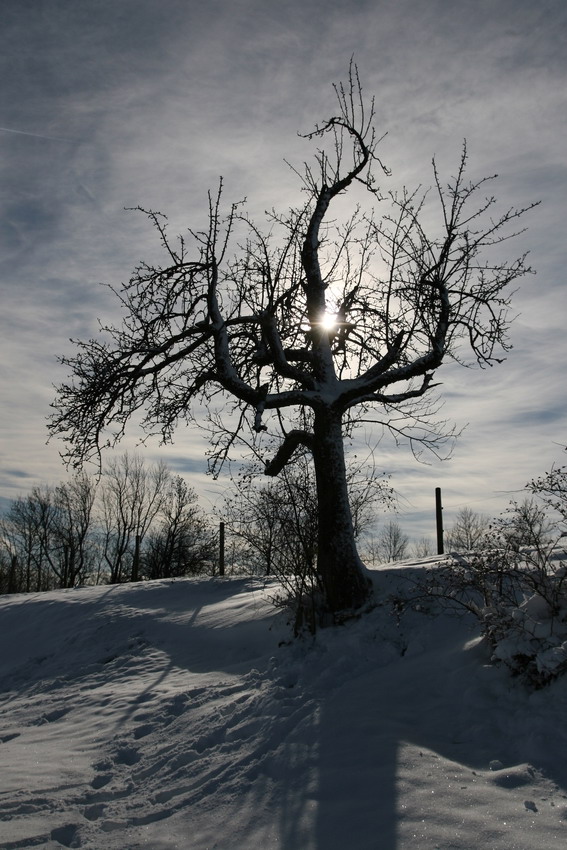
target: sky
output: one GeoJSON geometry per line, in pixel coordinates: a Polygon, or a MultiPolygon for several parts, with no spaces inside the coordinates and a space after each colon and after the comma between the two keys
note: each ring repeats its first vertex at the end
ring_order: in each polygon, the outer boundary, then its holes
{"type": "MultiPolygon", "coordinates": [[[[385,188],[431,184],[431,156],[450,174],[458,161],[463,139],[467,138],[471,177],[499,173],[495,190],[504,208],[542,202],[526,219],[527,230],[509,249],[516,256],[527,250],[537,275],[523,278],[514,299],[513,349],[504,364],[485,371],[448,367],[437,373],[445,403],[443,415],[464,430],[449,461],[418,464],[408,449],[383,438],[376,447],[376,463],[388,473],[399,496],[400,523],[413,536],[434,535],[434,488],[442,487],[446,526],[463,505],[493,516],[530,480],[564,459],[566,404],[564,384],[567,247],[564,233],[566,186],[567,6],[560,0],[454,0],[281,0],[277,5],[256,0],[81,0],[2,0],[0,31],[0,176],[2,213],[0,223],[0,409],[0,505],[44,482],[54,484],[67,477],[55,440],[46,446],[46,421],[56,385],[67,377],[56,356],[73,352],[69,338],[84,339],[97,333],[97,318],[118,321],[117,305],[104,283],[119,285],[142,258],[157,259],[157,243],[144,218],[124,209],[139,205],[167,213],[173,234],[205,223],[207,191],[223,176],[227,201],[247,197],[250,214],[260,221],[265,208],[284,208],[301,201],[298,180],[283,160],[300,165],[314,149],[297,135],[334,112],[332,83],[344,78],[354,53],[366,93],[376,95],[378,134],[387,133],[379,152],[393,174],[385,188]]],[[[205,438],[201,432],[183,429],[169,448],[151,442],[143,451],[150,462],[162,458],[199,490],[207,508],[228,485],[204,475],[205,438]]],[[[121,449],[135,446],[134,428],[121,449]]]]}

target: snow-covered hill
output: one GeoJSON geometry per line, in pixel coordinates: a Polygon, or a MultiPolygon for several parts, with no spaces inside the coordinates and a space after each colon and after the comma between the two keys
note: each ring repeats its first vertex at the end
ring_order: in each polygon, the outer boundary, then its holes
{"type": "MultiPolygon", "coordinates": [[[[563,850],[567,845],[567,680],[531,694],[491,661],[470,620],[413,612],[399,623],[381,606],[357,622],[318,634],[315,641],[290,642],[284,616],[270,604],[276,588],[248,579],[195,579],[101,587],[0,598],[0,848],[48,848],[229,850],[436,850],[563,850]]],[[[409,564],[373,573],[380,599],[416,567],[409,564]]]]}

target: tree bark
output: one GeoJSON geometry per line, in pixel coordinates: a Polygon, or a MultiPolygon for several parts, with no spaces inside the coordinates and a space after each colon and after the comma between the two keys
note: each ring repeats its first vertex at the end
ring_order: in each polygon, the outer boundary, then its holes
{"type": "Polygon", "coordinates": [[[318,548],[317,567],[325,593],[327,607],[332,613],[359,608],[368,600],[371,594],[371,585],[357,551],[348,494],[342,428],[342,415],[324,407],[315,410],[313,452],[318,502],[318,548]]]}

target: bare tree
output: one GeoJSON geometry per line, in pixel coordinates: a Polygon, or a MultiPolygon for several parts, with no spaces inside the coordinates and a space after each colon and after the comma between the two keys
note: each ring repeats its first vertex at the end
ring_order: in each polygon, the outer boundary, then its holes
{"type": "Polygon", "coordinates": [[[209,197],[208,224],[176,242],[169,237],[164,216],[148,211],[166,253],[164,265],[141,264],[117,294],[125,313],[121,327],[103,327],[99,338],[77,343],[77,354],[62,359],[73,377],[59,388],[50,430],[67,440],[66,460],[79,465],[120,439],[133,413],[144,410],[144,429],[169,442],[179,422],[201,421],[204,402],[211,410],[211,468],[216,472],[238,436],[250,443],[268,429],[281,437],[280,447],[264,467],[267,475],[278,475],[300,447],[309,449],[313,458],[319,512],[317,562],[328,610],[334,612],[363,606],[371,591],[357,551],[349,502],[343,442],[345,433],[375,410],[382,425],[419,448],[418,440],[435,447],[447,432],[436,431],[430,402],[436,370],[448,359],[463,360],[466,346],[480,365],[495,363],[507,347],[507,312],[510,284],[529,270],[523,256],[510,262],[485,254],[508,238],[524,208],[495,212],[495,198],[484,196],[489,177],[470,182],[465,178],[466,149],[455,175],[445,184],[434,162],[433,181],[440,223],[430,228],[429,196],[414,192],[389,193],[389,210],[380,218],[360,207],[344,218],[344,193],[366,192],[371,205],[384,202],[373,173],[389,174],[377,155],[373,100],[365,101],[355,65],[351,65],[348,82],[335,87],[338,111],[305,137],[318,143],[313,163],[300,172],[305,202],[283,214],[272,212],[266,233],[235,203],[223,214],[220,189],[209,197]],[[218,396],[232,398],[232,406],[213,409],[218,396]]]}
{"type": "Polygon", "coordinates": [[[12,502],[3,524],[3,537],[14,559],[13,564],[17,565],[19,576],[18,590],[25,592],[48,590],[55,586],[52,574],[52,547],[56,513],[54,508],[52,487],[33,487],[28,496],[20,496],[12,502]]]}
{"type": "Polygon", "coordinates": [[[370,550],[374,561],[380,563],[401,560],[405,557],[409,543],[409,538],[403,531],[399,523],[395,520],[390,520],[379,533],[377,538],[370,541],[370,550]]]}
{"type": "Polygon", "coordinates": [[[160,463],[148,469],[140,456],[126,453],[108,464],[105,470],[101,488],[101,493],[104,558],[109,571],[110,584],[138,580],[142,543],[161,507],[170,475],[165,464],[160,463]]]}
{"type": "Polygon", "coordinates": [[[53,506],[54,510],[49,561],[60,587],[69,588],[85,581],[93,571],[98,555],[97,548],[94,541],[93,510],[96,494],[96,483],[84,473],[57,486],[53,492],[53,506]]]}
{"type": "Polygon", "coordinates": [[[0,593],[14,593],[25,591],[24,575],[14,527],[12,522],[6,517],[0,517],[0,593]]]}
{"type": "Polygon", "coordinates": [[[526,498],[519,502],[512,500],[509,507],[501,516],[498,521],[498,525],[500,533],[510,547],[518,551],[523,547],[541,548],[545,550],[553,536],[553,526],[548,515],[545,505],[541,505],[533,498],[526,498]]]}
{"type": "MultiPolygon", "coordinates": [[[[230,529],[244,544],[243,556],[253,568],[267,575],[302,575],[311,570],[315,573],[319,516],[314,473],[307,452],[296,454],[295,462],[282,470],[278,481],[258,486],[257,471],[248,464],[234,480],[232,490],[225,494],[222,515],[230,529]]],[[[393,492],[385,475],[380,476],[375,469],[369,470],[368,459],[361,461],[356,457],[347,463],[347,477],[354,534],[356,539],[374,522],[377,505],[393,502],[393,492]]]]}
{"type": "MultiPolygon", "coordinates": [[[[222,510],[222,516],[232,536],[240,541],[239,552],[240,559],[250,572],[268,575],[281,575],[289,571],[291,565],[298,573],[303,570],[305,560],[314,563],[316,529],[309,524],[312,517],[313,491],[309,492],[298,507],[297,515],[292,515],[293,507],[287,497],[286,487],[272,483],[258,487],[248,473],[236,479],[234,489],[225,495],[222,510]],[[289,564],[290,546],[309,537],[309,546],[296,563],[289,564]],[[289,540],[290,522],[297,519],[293,540],[289,540]]],[[[286,480],[288,471],[284,470],[286,480]]]]}
{"type": "Polygon", "coordinates": [[[417,558],[424,558],[433,554],[434,550],[432,542],[429,537],[423,536],[413,542],[412,547],[412,554],[417,558]]]}
{"type": "Polygon", "coordinates": [[[567,466],[562,466],[554,465],[548,472],[538,478],[533,480],[527,485],[527,489],[536,497],[540,499],[545,505],[555,513],[564,537],[567,532],[567,466]]]}
{"type": "Polygon", "coordinates": [[[83,473],[55,486],[36,487],[26,496],[19,496],[0,520],[0,592],[24,592],[73,587],[88,581],[99,582],[102,573],[113,583],[145,577],[153,578],[184,575],[201,571],[212,560],[214,547],[209,526],[196,503],[196,493],[178,476],[173,477],[163,463],[147,468],[140,457],[126,454],[108,463],[100,489],[100,503],[96,504],[97,482],[83,473]]]}
{"type": "Polygon", "coordinates": [[[79,475],[56,486],[34,487],[27,496],[21,496],[13,501],[2,524],[2,534],[5,549],[10,552],[11,579],[9,585],[11,589],[25,592],[45,590],[55,587],[70,588],[86,580],[93,570],[98,553],[94,539],[93,508],[96,491],[96,484],[85,475],[79,475]]]}
{"type": "Polygon", "coordinates": [[[174,476],[165,490],[157,519],[157,527],[149,533],[143,553],[143,572],[146,577],[153,579],[175,577],[198,574],[208,567],[213,559],[216,547],[210,528],[197,504],[197,493],[179,476],[174,476]]]}
{"type": "Polygon", "coordinates": [[[454,522],[450,530],[447,534],[446,540],[447,548],[453,551],[466,552],[476,550],[488,531],[490,523],[488,517],[478,513],[468,507],[464,507],[458,511],[454,522]]]}

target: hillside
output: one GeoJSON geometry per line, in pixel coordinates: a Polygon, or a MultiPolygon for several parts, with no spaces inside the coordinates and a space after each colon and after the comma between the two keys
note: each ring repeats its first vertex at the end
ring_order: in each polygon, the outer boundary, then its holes
{"type": "MultiPolygon", "coordinates": [[[[345,850],[534,850],[563,850],[567,842],[566,679],[531,694],[502,667],[493,666],[472,620],[410,612],[398,624],[385,605],[345,627],[320,632],[315,640],[290,642],[284,615],[270,604],[276,586],[246,579],[188,579],[0,597],[0,848],[49,848],[227,850],[345,850]]],[[[407,563],[372,573],[380,599],[420,565],[407,563]]]]}

